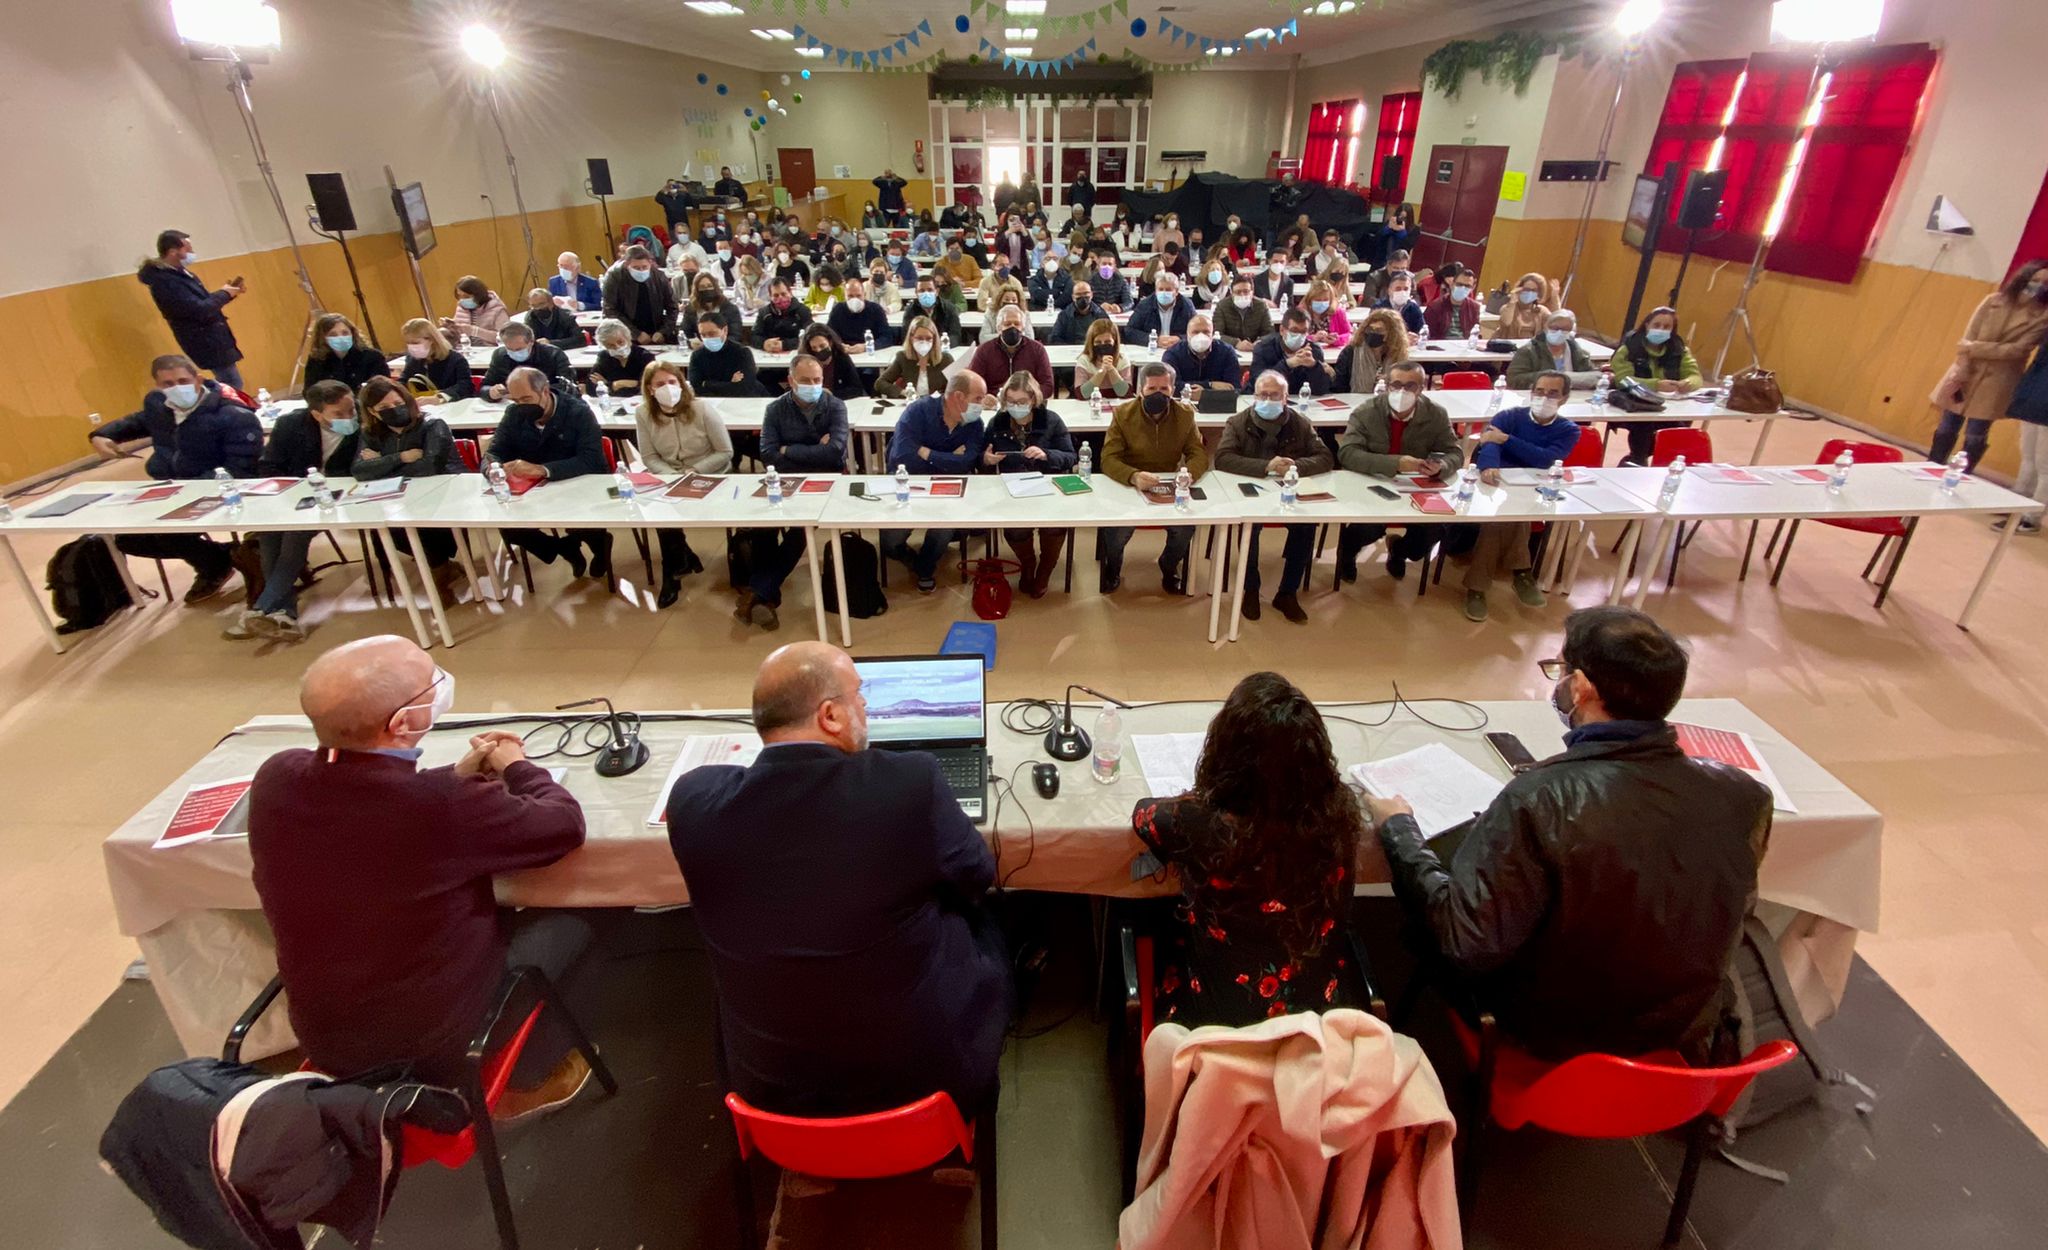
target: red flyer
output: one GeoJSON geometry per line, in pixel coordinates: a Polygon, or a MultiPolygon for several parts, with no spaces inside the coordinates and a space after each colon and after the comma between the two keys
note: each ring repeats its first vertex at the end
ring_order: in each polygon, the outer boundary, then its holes
{"type": "Polygon", "coordinates": [[[702,474],[692,473],[676,481],[666,492],[669,497],[680,499],[704,499],[721,484],[722,478],[702,474]]]}
{"type": "Polygon", "coordinates": [[[181,505],[162,515],[160,519],[169,521],[190,520],[198,519],[217,509],[222,505],[223,499],[219,496],[203,496],[181,505]]]}
{"type": "Polygon", "coordinates": [[[246,821],[236,821],[240,828],[229,828],[229,821],[245,808],[253,777],[242,777],[193,787],[182,800],[162,833],[153,845],[153,849],[165,849],[218,837],[246,836],[246,821]]]}
{"type": "Polygon", "coordinates": [[[935,478],[929,484],[928,493],[931,498],[958,498],[965,495],[965,478],[935,478]]]}
{"type": "Polygon", "coordinates": [[[1441,492],[1417,491],[1408,495],[1411,505],[1418,511],[1432,515],[1456,515],[1456,509],[1451,500],[1441,492]]]}
{"type": "Polygon", "coordinates": [[[1681,752],[1691,758],[1715,761],[1752,772],[1763,767],[1743,734],[1736,732],[1709,728],[1693,724],[1673,722],[1681,752]]]}
{"type": "Polygon", "coordinates": [[[280,494],[303,479],[290,477],[272,477],[245,482],[242,487],[243,493],[250,496],[267,496],[280,494]]]}
{"type": "Polygon", "coordinates": [[[802,480],[795,493],[800,494],[826,494],[831,491],[833,484],[833,479],[825,477],[802,480]]]}

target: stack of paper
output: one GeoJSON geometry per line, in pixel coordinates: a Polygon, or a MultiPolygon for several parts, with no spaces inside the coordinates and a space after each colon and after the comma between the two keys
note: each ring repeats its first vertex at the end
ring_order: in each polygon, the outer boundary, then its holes
{"type": "Polygon", "coordinates": [[[692,736],[686,740],[666,779],[659,789],[645,823],[652,827],[665,827],[669,796],[679,778],[692,770],[709,765],[726,765],[749,766],[762,751],[762,742],[755,733],[744,733],[692,736]]]}
{"type": "Polygon", "coordinates": [[[1415,818],[1426,838],[1433,838],[1469,820],[1489,806],[1506,784],[1474,765],[1442,743],[1431,743],[1391,758],[1352,766],[1352,774],[1375,798],[1403,797],[1414,809],[1415,818]]]}
{"type": "Polygon", "coordinates": [[[1205,736],[1202,732],[1148,735],[1132,735],[1131,742],[1152,797],[1172,797],[1185,793],[1193,788],[1197,763],[1205,736]]]}
{"type": "Polygon", "coordinates": [[[1001,474],[1002,480],[1011,498],[1027,498],[1049,496],[1057,493],[1052,479],[1040,473],[1001,474]]]}

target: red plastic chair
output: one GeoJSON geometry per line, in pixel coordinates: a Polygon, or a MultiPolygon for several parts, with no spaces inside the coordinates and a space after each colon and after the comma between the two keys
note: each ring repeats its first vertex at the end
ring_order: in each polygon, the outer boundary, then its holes
{"type": "Polygon", "coordinates": [[[467,472],[478,473],[482,471],[482,457],[478,440],[471,438],[458,438],[453,440],[454,449],[464,465],[467,472]]]}
{"type": "Polygon", "coordinates": [[[1671,1051],[1631,1059],[1605,1054],[1584,1054],[1558,1064],[1547,1063],[1500,1041],[1493,1016],[1482,1015],[1477,1033],[1453,1012],[1453,1030],[1478,1076],[1474,1094],[1485,1091],[1485,1107],[1468,1107],[1466,1155],[1460,1169],[1461,1202],[1468,1206],[1476,1186],[1483,1137],[1490,1125],[1511,1131],[1530,1125],[1568,1136],[1591,1138],[1633,1138],[1688,1126],[1686,1154],[1661,1245],[1676,1246],[1681,1238],[1707,1146],[1720,1131],[1722,1118],[1757,1075],[1791,1061],[1800,1051],[1790,1040],[1773,1040],[1758,1047],[1733,1066],[1693,1068],[1671,1051]]]}
{"type": "Polygon", "coordinates": [[[1566,468],[1600,468],[1604,463],[1604,439],[1601,433],[1590,427],[1581,427],[1578,442],[1565,460],[1566,468]]]}
{"type": "Polygon", "coordinates": [[[241,406],[254,411],[257,406],[256,400],[246,392],[216,378],[215,382],[223,396],[232,400],[241,406]]]}
{"type": "Polygon", "coordinates": [[[1492,376],[1481,370],[1461,370],[1444,373],[1438,381],[1438,390],[1489,390],[1493,384],[1492,376]]]}
{"type": "Polygon", "coordinates": [[[957,1153],[976,1171],[980,1197],[980,1244],[984,1250],[997,1250],[996,1136],[993,1113],[972,1124],[965,1121],[950,1095],[941,1090],[907,1105],[876,1113],[836,1118],[809,1118],[780,1115],[754,1108],[736,1093],[728,1093],[724,1100],[734,1124],[741,1162],[734,1193],[744,1246],[760,1245],[747,1162],[757,1153],[784,1170],[818,1178],[856,1180],[897,1176],[929,1169],[957,1153]]]}
{"type": "MultiPolygon", "coordinates": [[[[1900,568],[1919,519],[1894,517],[1816,518],[1820,523],[1838,528],[1880,536],[1881,540],[1860,576],[1867,582],[1894,540],[1898,542],[1879,587],[1874,606],[1881,610],[1900,568]]],[[[1888,444],[1842,439],[1834,439],[1825,444],[1816,463],[1829,466],[1845,451],[1849,453],[1854,464],[1903,463],[1904,452],[1888,444]]],[[[1790,522],[1770,582],[1773,587],[1778,585],[1801,524],[1796,518],[1790,522]]],[[[1767,561],[1779,538],[1775,530],[1765,552],[1767,561]]],[[[1753,546],[1755,526],[1753,522],[1750,541],[1753,546]]]]}

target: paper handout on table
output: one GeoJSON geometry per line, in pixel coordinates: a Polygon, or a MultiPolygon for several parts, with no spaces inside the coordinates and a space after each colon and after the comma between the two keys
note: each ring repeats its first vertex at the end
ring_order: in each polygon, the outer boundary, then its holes
{"type": "Polygon", "coordinates": [[[1030,498],[1056,495],[1057,491],[1052,479],[1043,473],[1001,474],[1007,493],[1013,498],[1030,498]]]}
{"type": "Polygon", "coordinates": [[[347,504],[382,501],[396,498],[405,492],[409,479],[400,477],[359,481],[349,490],[343,502],[347,504]]]}
{"type": "Polygon", "coordinates": [[[687,499],[704,499],[723,482],[722,478],[692,472],[673,483],[665,492],[670,498],[687,499]]]}
{"type": "Polygon", "coordinates": [[[290,477],[271,477],[246,481],[242,484],[242,493],[247,496],[266,496],[277,495],[298,484],[303,479],[290,477]]]}
{"type": "MultiPolygon", "coordinates": [[[[1549,470],[1523,467],[1501,469],[1501,480],[1504,485],[1531,487],[1543,485],[1549,470]]],[[[1567,484],[1584,483],[1592,480],[1589,475],[1580,470],[1565,468],[1564,480],[1567,484]]]]}
{"type": "Polygon", "coordinates": [[[1757,471],[1737,466],[1704,464],[1694,467],[1692,471],[1706,481],[1726,485],[1769,485],[1769,480],[1757,471]]]}
{"type": "Polygon", "coordinates": [[[715,764],[750,765],[762,751],[762,743],[757,734],[743,733],[692,736],[686,739],[664,782],[659,789],[645,823],[651,827],[665,827],[669,796],[679,778],[694,769],[715,764]]]}
{"type": "Polygon", "coordinates": [[[1570,487],[1569,497],[1598,512],[1607,513],[1639,511],[1644,505],[1633,497],[1613,488],[1597,482],[1590,482],[1570,487]]]}
{"type": "Polygon", "coordinates": [[[187,792],[151,849],[166,849],[209,839],[246,836],[247,797],[253,782],[253,775],[193,787],[187,792]]]}
{"type": "Polygon", "coordinates": [[[1489,806],[1506,784],[1440,743],[1432,743],[1384,760],[1352,765],[1351,773],[1371,794],[1379,798],[1403,797],[1414,809],[1415,818],[1425,838],[1433,838],[1466,821],[1489,806]]]}
{"type": "Polygon", "coordinates": [[[1691,759],[1716,761],[1742,771],[1768,787],[1773,797],[1773,806],[1776,810],[1796,814],[1797,809],[1750,735],[1736,731],[1721,730],[1688,723],[1672,722],[1681,751],[1691,759]]]}
{"type": "Polygon", "coordinates": [[[1201,733],[1175,733],[1169,734],[1132,735],[1130,740],[1152,797],[1174,797],[1192,789],[1197,764],[1205,735],[1201,733]]]}
{"type": "Polygon", "coordinates": [[[179,494],[182,488],[177,485],[166,485],[149,487],[108,497],[108,502],[114,505],[127,505],[156,502],[174,497],[179,494]]]}
{"type": "MultiPolygon", "coordinates": [[[[959,498],[965,496],[966,478],[954,477],[913,477],[907,484],[909,494],[914,497],[925,496],[936,498],[959,498]]],[[[893,477],[871,478],[865,487],[866,492],[873,498],[894,499],[896,485],[893,477]]]]}

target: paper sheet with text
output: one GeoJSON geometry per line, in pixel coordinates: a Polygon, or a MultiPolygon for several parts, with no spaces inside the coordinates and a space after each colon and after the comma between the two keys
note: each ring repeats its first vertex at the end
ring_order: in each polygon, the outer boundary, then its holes
{"type": "Polygon", "coordinates": [[[1352,765],[1351,774],[1376,798],[1402,797],[1413,807],[1416,820],[1425,838],[1433,838],[1466,821],[1487,808],[1506,784],[1441,743],[1431,743],[1384,760],[1352,765]]]}
{"type": "Polygon", "coordinates": [[[1148,735],[1132,735],[1131,742],[1152,797],[1171,797],[1192,790],[1197,763],[1205,736],[1202,732],[1148,735]]]}
{"type": "Polygon", "coordinates": [[[679,778],[694,769],[714,764],[728,764],[744,767],[750,765],[760,754],[763,745],[758,736],[752,733],[691,736],[686,740],[666,779],[659,789],[645,822],[649,827],[665,827],[669,796],[679,778]]]}

